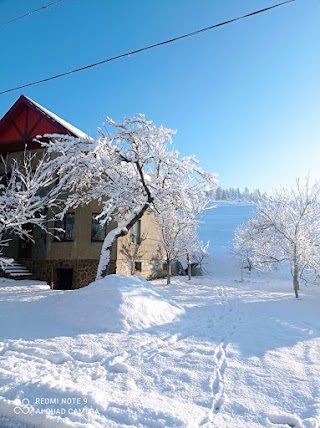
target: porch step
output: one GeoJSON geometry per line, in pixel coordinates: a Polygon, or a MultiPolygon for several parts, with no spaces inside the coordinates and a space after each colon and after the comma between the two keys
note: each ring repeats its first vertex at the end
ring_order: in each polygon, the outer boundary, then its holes
{"type": "Polygon", "coordinates": [[[27,268],[16,261],[14,259],[6,257],[0,257],[3,261],[2,266],[0,266],[0,268],[5,277],[7,277],[13,279],[20,279],[27,278],[25,279],[32,277],[33,275],[27,268]]]}
{"type": "Polygon", "coordinates": [[[28,270],[25,266],[21,265],[17,265],[16,263],[15,265],[11,264],[13,265],[8,265],[5,267],[4,267],[6,271],[15,271],[22,270],[26,271],[28,270]]]}

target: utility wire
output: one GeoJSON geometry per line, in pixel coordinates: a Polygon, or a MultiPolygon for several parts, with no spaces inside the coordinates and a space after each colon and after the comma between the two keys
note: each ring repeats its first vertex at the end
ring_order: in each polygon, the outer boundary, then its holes
{"type": "Polygon", "coordinates": [[[163,41],[150,45],[112,57],[103,60],[98,62],[94,63],[75,69],[68,71],[52,76],[36,81],[24,84],[23,85],[8,89],[0,92],[0,95],[18,90],[24,88],[47,82],[65,76],[98,66],[118,59],[126,57],[145,51],[161,46],[175,42],[179,40],[195,36],[201,33],[238,21],[263,13],[287,4],[295,2],[297,0],[287,0],[285,1],[238,17],[216,24],[170,39],[163,41]]]}
{"type": "Polygon", "coordinates": [[[64,0],[58,0],[56,1],[51,3],[40,7],[36,9],[26,13],[25,14],[14,18],[7,21],[0,22],[0,26],[4,26],[19,20],[32,15],[38,12],[49,8],[63,1],[64,0]]]}

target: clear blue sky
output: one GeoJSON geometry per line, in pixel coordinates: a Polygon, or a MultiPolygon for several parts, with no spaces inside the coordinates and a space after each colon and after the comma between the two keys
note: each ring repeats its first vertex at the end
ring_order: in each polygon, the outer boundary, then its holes
{"type": "MultiPolygon", "coordinates": [[[[107,114],[115,119],[142,113],[155,122],[178,130],[174,146],[184,155],[195,153],[204,169],[219,173],[221,186],[269,189],[292,183],[296,177],[302,177],[309,173],[320,177],[320,0],[298,0],[293,3],[263,14],[187,39],[50,82],[0,96],[1,117],[22,92],[71,123],[94,136],[107,114]]],[[[277,3],[265,0],[137,0],[63,0],[59,5],[6,26],[0,26],[1,46],[0,91],[25,83],[75,68],[238,16],[277,3]]],[[[0,0],[0,21],[4,21],[46,4],[54,0],[0,0]]]]}

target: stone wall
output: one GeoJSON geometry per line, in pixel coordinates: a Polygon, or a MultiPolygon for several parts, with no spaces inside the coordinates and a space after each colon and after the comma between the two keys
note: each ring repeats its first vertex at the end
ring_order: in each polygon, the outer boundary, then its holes
{"type": "MultiPolygon", "coordinates": [[[[72,288],[80,288],[86,286],[95,280],[99,260],[44,260],[19,259],[20,263],[28,268],[33,274],[34,278],[40,280],[48,282],[54,289],[55,275],[55,270],[61,268],[69,268],[73,269],[73,273],[72,288]]],[[[110,264],[110,273],[116,273],[116,261],[112,260],[110,264]]]]}
{"type": "MultiPolygon", "coordinates": [[[[34,260],[27,258],[21,258],[18,261],[29,269],[33,274],[34,279],[45,281],[54,288],[57,275],[57,269],[73,269],[72,288],[75,289],[86,286],[95,280],[99,260],[86,259],[74,260],[34,260]]],[[[152,262],[144,260],[140,260],[141,266],[141,271],[135,271],[134,273],[142,276],[148,279],[153,279],[165,276],[165,272],[163,269],[163,265],[161,261],[152,262]]],[[[127,260],[111,260],[110,265],[110,273],[113,274],[115,273],[125,275],[130,275],[130,267],[127,260]]]]}

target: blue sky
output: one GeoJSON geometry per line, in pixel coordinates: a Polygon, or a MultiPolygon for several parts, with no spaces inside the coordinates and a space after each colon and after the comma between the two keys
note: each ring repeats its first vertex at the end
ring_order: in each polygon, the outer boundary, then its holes
{"type": "MultiPolygon", "coordinates": [[[[184,155],[195,154],[205,170],[219,173],[221,186],[230,187],[271,189],[280,185],[289,185],[298,177],[311,176],[320,178],[320,54],[320,0],[298,0],[291,4],[230,25],[67,77],[0,96],[1,117],[22,92],[71,123],[94,136],[107,114],[115,119],[142,113],[155,122],[178,130],[174,146],[184,155]]],[[[268,1],[252,0],[139,0],[63,0],[59,5],[8,25],[0,26],[1,41],[0,91],[94,62],[211,25],[277,3],[268,1]]],[[[0,22],[4,21],[46,4],[54,0],[0,0],[0,22]]]]}

